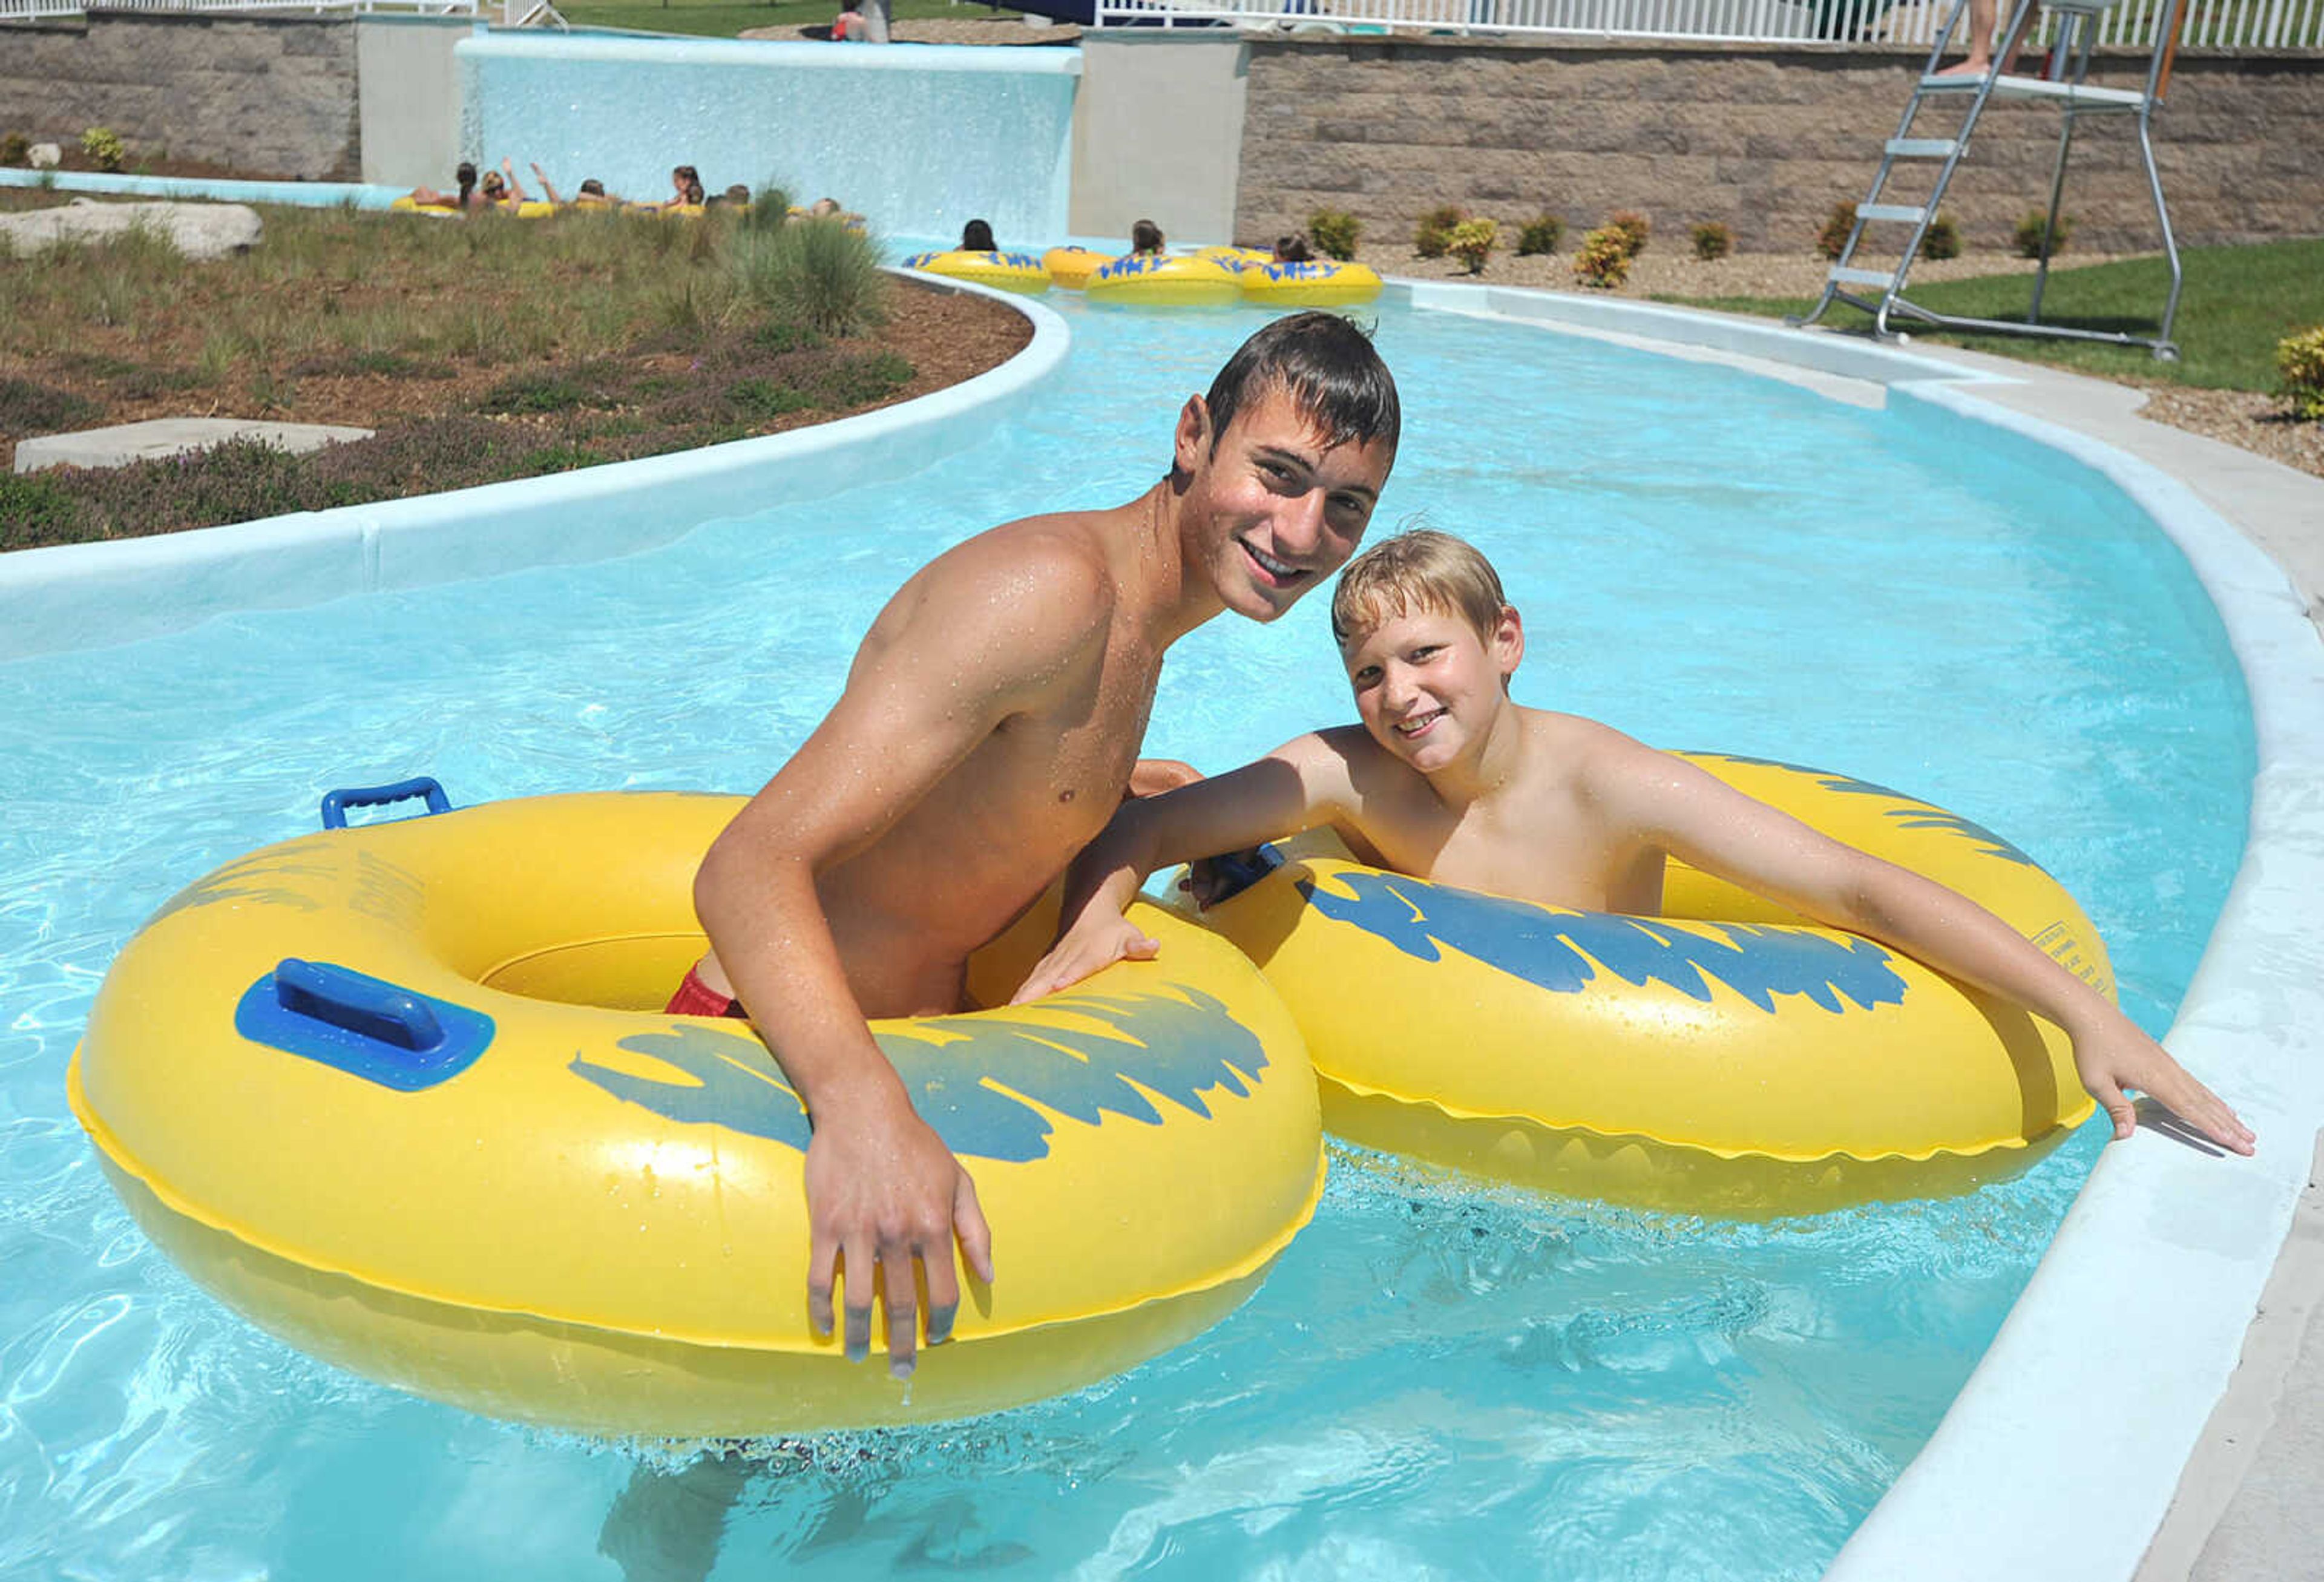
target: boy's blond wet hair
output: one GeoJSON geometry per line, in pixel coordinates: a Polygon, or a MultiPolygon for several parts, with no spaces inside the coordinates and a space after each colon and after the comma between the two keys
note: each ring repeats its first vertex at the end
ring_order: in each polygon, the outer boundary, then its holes
{"type": "Polygon", "coordinates": [[[1422,529],[1394,535],[1361,553],[1344,568],[1334,592],[1331,615],[1335,639],[1343,647],[1388,620],[1417,609],[1465,620],[1482,639],[1489,639],[1508,604],[1499,575],[1485,556],[1468,542],[1442,531],[1422,529]]]}

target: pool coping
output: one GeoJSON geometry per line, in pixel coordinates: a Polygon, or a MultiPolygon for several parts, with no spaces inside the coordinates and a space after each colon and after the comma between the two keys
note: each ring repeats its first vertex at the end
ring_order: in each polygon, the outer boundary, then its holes
{"type": "MultiPolygon", "coordinates": [[[[2299,1033],[2324,1025],[2324,646],[2290,575],[2258,546],[2282,529],[2235,506],[2236,490],[2214,489],[2211,501],[2133,451],[2168,448],[2183,472],[2189,447],[2163,441],[2149,448],[2120,418],[2119,386],[1950,351],[1908,350],[1699,310],[1485,287],[1487,309],[1554,328],[1604,333],[1883,384],[1889,394],[2021,435],[2079,460],[2120,486],[2180,548],[2218,612],[2250,696],[2258,759],[2246,842],[2229,895],[2164,1043],[2234,1104],[2262,1136],[2257,1159],[2231,1161],[2144,1118],[2135,1138],[2107,1148],[2022,1296],[1930,1440],[1845,1545],[1826,1575],[1829,1582],[1993,1576],[2116,1582],[2135,1573],[2169,1518],[2176,1550],[2199,1549],[2242,1469],[2194,1468],[2209,1422],[2228,1395],[2263,1297],[2294,1224],[2324,1110],[2324,1073],[2300,1057],[2299,1033]]],[[[2277,467],[2267,483],[2324,521],[2324,483],[2277,467]]],[[[1478,287],[1403,281],[1416,304],[1471,311],[1478,287]]]]}
{"type": "MultiPolygon", "coordinates": [[[[2247,842],[2230,894],[2165,1043],[2242,1110],[2264,1141],[2256,1161],[2222,1162],[2151,1126],[2105,1153],[2023,1295],[1930,1441],[1840,1551],[1828,1575],[1838,1581],[1978,1574],[2111,1579],[2130,1577],[2163,1521],[2210,1414],[2225,1394],[2267,1280],[2292,1226],[2324,1109],[2324,1073],[2302,1071],[2295,1035],[2324,1018],[2324,651],[2286,574],[2252,540],[2265,534],[2249,512],[2222,511],[2139,455],[2137,436],[2092,419],[2089,393],[2118,387],[1969,354],[1909,350],[1721,314],[1509,288],[1397,281],[1413,304],[1623,339],[1674,353],[1853,382],[2027,437],[2081,461],[2124,489],[2179,547],[2220,614],[2252,700],[2258,759],[2247,842]]],[[[0,659],[140,639],[223,613],[618,556],[667,543],[711,518],[760,510],[778,473],[788,501],[814,500],[853,484],[866,461],[891,466],[899,442],[925,443],[929,464],[987,436],[1062,364],[1070,339],[1063,319],[1035,302],[955,281],[950,287],[1010,302],[1034,324],[1033,341],[1002,367],[912,402],[784,435],[444,494],[171,535],[0,555],[0,659]],[[577,532],[566,510],[612,493],[653,492],[667,530],[601,521],[577,532]],[[259,561],[286,586],[260,586],[245,575],[259,561]],[[481,556],[456,540],[482,537],[481,556]]],[[[2301,501],[2312,491],[2324,520],[2324,484],[2280,468],[2301,501]]]]}
{"type": "Polygon", "coordinates": [[[896,474],[901,447],[912,446],[914,473],[986,438],[1061,368],[1071,342],[1064,319],[1035,300],[980,285],[890,268],[889,272],[922,288],[984,297],[1019,310],[1033,327],[1029,343],[1001,365],[947,388],[870,412],[773,435],[473,488],[141,538],[29,548],[0,554],[0,661],[143,640],[244,610],[300,608],[356,593],[403,590],[549,566],[606,560],[658,547],[715,519],[755,513],[774,501],[806,503],[853,486],[873,465],[896,474]],[[650,497],[654,511],[622,511],[619,501],[650,497]]]}

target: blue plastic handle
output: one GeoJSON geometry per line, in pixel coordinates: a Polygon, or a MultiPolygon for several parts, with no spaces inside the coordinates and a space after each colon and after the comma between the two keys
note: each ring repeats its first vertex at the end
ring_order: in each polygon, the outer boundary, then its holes
{"type": "Polygon", "coordinates": [[[329,792],[321,801],[321,820],[323,829],[346,828],[346,808],[383,805],[416,797],[425,797],[428,815],[449,812],[451,805],[440,785],[433,777],[420,777],[381,786],[345,788],[329,792]]]}
{"type": "Polygon", "coordinates": [[[408,989],[336,966],[286,957],[276,968],[273,977],[277,1002],[284,1011],[327,1024],[373,1042],[419,1053],[432,1052],[445,1042],[445,1029],[427,1002],[408,989]]]}

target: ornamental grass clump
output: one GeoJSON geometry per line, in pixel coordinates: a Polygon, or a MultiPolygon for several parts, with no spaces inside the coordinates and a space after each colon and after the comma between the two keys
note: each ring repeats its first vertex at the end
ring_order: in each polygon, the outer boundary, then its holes
{"type": "Polygon", "coordinates": [[[1572,267],[1574,274],[1590,289],[1614,290],[1627,281],[1633,254],[1623,234],[1608,225],[1585,234],[1572,267]]]}
{"type": "Polygon", "coordinates": [[[1471,275],[1480,275],[1498,242],[1498,225],[1493,219],[1479,217],[1464,220],[1453,228],[1448,239],[1447,251],[1461,262],[1466,272],[1471,275]]]}
{"type": "Polygon", "coordinates": [[[1323,208],[1314,212],[1307,219],[1307,233],[1315,248],[1328,257],[1342,262],[1354,260],[1361,230],[1360,223],[1353,214],[1343,209],[1323,208]]]}
{"type": "Polygon", "coordinates": [[[747,233],[735,238],[730,262],[745,294],[752,300],[821,335],[839,338],[877,327],[887,320],[889,280],[881,268],[878,249],[869,237],[837,218],[799,218],[770,233],[747,233]]]}
{"type": "Polygon", "coordinates": [[[1554,254],[1562,240],[1565,225],[1562,216],[1545,212],[1525,224],[1520,229],[1517,250],[1519,257],[1554,254]]]}
{"type": "Polygon", "coordinates": [[[2013,235],[2017,255],[2026,258],[2039,258],[2044,255],[2045,232],[2047,235],[2047,254],[2053,255],[2065,251],[2076,225],[2074,216],[2062,213],[2057,216],[2054,230],[2051,229],[2046,210],[2028,210],[2016,225],[2013,235]]]}
{"type": "Polygon", "coordinates": [[[1450,248],[1452,233],[1468,216],[1459,206],[1444,205],[1428,210],[1422,216],[1415,235],[1415,250],[1423,259],[1436,259],[1445,256],[1450,248]]]}
{"type": "Polygon", "coordinates": [[[27,136],[20,132],[11,132],[0,136],[0,165],[12,166],[23,166],[29,160],[30,144],[27,136]]]}
{"type": "Polygon", "coordinates": [[[1713,262],[1729,257],[1733,250],[1733,238],[1729,228],[1720,222],[1704,222],[1692,225],[1690,234],[1694,256],[1700,261],[1713,262]]]}
{"type": "Polygon", "coordinates": [[[1605,227],[1621,237],[1628,257],[1634,259],[1645,250],[1651,233],[1651,222],[1646,215],[1637,211],[1621,210],[1610,216],[1605,227]]]}
{"type": "Polygon", "coordinates": [[[2324,325],[2310,327],[2281,340],[2275,349],[2275,363],[2294,417],[2304,421],[2324,420],[2324,325]]]}
{"type": "Polygon", "coordinates": [[[1941,210],[1930,223],[1922,241],[1920,253],[1923,259],[1941,262],[1959,258],[1963,251],[1963,240],[1958,221],[1950,212],[1941,210]]]}

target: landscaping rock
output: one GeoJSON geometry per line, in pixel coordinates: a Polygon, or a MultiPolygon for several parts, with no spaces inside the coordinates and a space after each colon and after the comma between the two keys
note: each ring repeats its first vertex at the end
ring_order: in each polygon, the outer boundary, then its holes
{"type": "Polygon", "coordinates": [[[27,155],[29,167],[34,169],[55,169],[60,164],[61,152],[60,145],[53,143],[34,143],[30,146],[27,155]]]}
{"type": "Polygon", "coordinates": [[[70,433],[23,438],[17,443],[13,470],[21,474],[59,465],[105,467],[175,455],[209,447],[236,437],[254,438],[294,454],[318,449],[327,445],[370,437],[374,430],[359,428],[223,418],[167,418],[70,433]]]}
{"type": "Polygon", "coordinates": [[[263,225],[254,209],[244,205],[171,202],[102,203],[78,198],[67,205],[0,217],[0,231],[21,254],[60,244],[115,236],[134,226],[146,226],[166,235],[189,260],[208,261],[248,249],[261,238],[263,225]]]}

